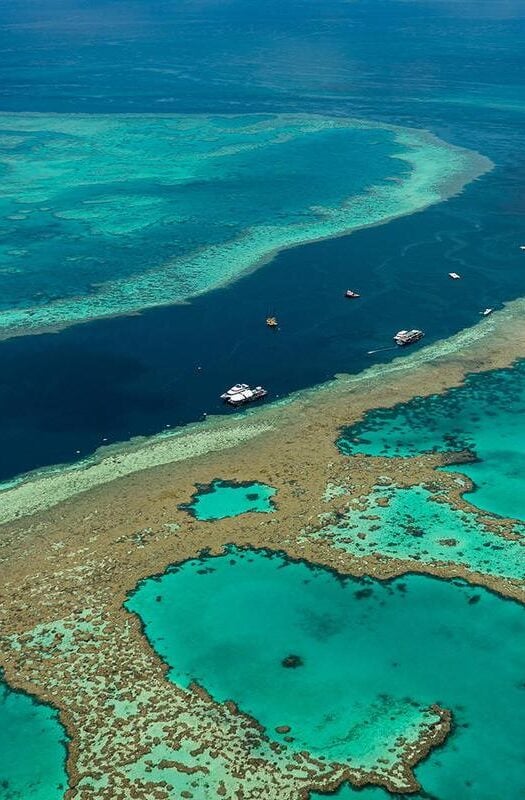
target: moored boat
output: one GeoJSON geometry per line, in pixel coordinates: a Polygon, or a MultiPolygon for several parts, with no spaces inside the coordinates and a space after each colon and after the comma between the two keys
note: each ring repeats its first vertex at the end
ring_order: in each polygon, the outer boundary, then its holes
{"type": "Polygon", "coordinates": [[[270,316],[266,318],[266,325],[269,327],[274,328],[278,327],[278,322],[277,318],[273,316],[270,316]]]}
{"type": "Polygon", "coordinates": [[[221,395],[221,399],[230,405],[235,406],[240,406],[264,398],[268,393],[266,389],[261,386],[257,386],[252,389],[248,384],[237,384],[229,390],[221,395]]]}
{"type": "Polygon", "coordinates": [[[491,314],[493,312],[493,308],[486,308],[484,311],[480,312],[483,316],[487,316],[491,314]]]}
{"type": "Polygon", "coordinates": [[[447,274],[450,275],[448,276],[454,280],[458,280],[462,277],[457,273],[455,272],[451,272],[447,274]]]}
{"type": "Polygon", "coordinates": [[[244,383],[239,383],[234,385],[220,396],[221,399],[226,401],[230,397],[250,388],[248,384],[244,383]]]}
{"type": "Polygon", "coordinates": [[[416,342],[420,340],[424,336],[424,332],[418,329],[414,329],[410,330],[402,330],[397,333],[393,338],[397,345],[402,346],[408,345],[416,342]]]}
{"type": "Polygon", "coordinates": [[[346,289],[345,296],[347,298],[352,298],[352,299],[361,297],[360,296],[360,294],[355,292],[352,290],[348,289],[347,291],[346,289]]]}

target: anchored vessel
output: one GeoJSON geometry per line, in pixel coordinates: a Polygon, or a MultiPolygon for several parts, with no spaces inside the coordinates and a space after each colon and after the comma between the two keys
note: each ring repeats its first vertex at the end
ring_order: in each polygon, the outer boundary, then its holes
{"type": "Polygon", "coordinates": [[[252,389],[248,384],[236,384],[219,397],[231,406],[240,406],[264,398],[268,392],[261,386],[257,386],[252,389]]]}
{"type": "Polygon", "coordinates": [[[345,296],[347,298],[352,298],[352,299],[361,297],[360,296],[360,294],[348,289],[347,291],[346,289],[345,296]]]}
{"type": "Polygon", "coordinates": [[[397,333],[393,338],[397,345],[402,346],[414,343],[424,337],[424,332],[420,330],[416,329],[410,330],[402,330],[397,333]]]}
{"type": "Polygon", "coordinates": [[[462,277],[457,273],[455,272],[451,272],[447,274],[450,275],[448,276],[454,280],[458,280],[462,277]]]}
{"type": "Polygon", "coordinates": [[[278,322],[277,318],[273,316],[270,316],[266,318],[266,325],[269,327],[274,328],[278,327],[278,322]]]}

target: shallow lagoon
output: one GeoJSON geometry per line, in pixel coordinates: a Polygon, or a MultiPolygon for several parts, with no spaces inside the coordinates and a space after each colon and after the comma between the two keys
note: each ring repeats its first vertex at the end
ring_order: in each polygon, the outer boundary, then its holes
{"type": "Polygon", "coordinates": [[[274,510],[271,498],[277,492],[274,488],[257,482],[237,484],[219,480],[215,480],[211,485],[199,485],[191,503],[181,505],[180,508],[185,510],[192,514],[199,520],[214,520],[237,516],[244,513],[251,512],[268,513],[274,510]]]}
{"type": "Polygon", "coordinates": [[[0,681],[0,800],[62,800],[67,787],[67,777],[65,769],[65,733],[59,721],[56,711],[35,701],[28,695],[13,691],[4,683],[0,681]]]}
{"type": "Polygon", "coordinates": [[[442,395],[414,399],[393,409],[379,409],[370,411],[360,423],[346,430],[337,443],[342,452],[349,455],[359,453],[377,456],[407,457],[426,452],[451,452],[469,449],[477,456],[478,461],[454,467],[446,467],[446,471],[463,472],[474,482],[477,489],[466,497],[472,503],[481,508],[499,515],[525,520],[525,487],[522,464],[525,447],[525,426],[519,423],[525,416],[525,361],[521,361],[513,368],[469,376],[463,386],[453,389],[442,395]]]}
{"type": "Polygon", "coordinates": [[[259,720],[274,739],[276,726],[290,725],[295,748],[371,766],[396,737],[396,732],[413,724],[419,709],[437,702],[453,712],[455,728],[447,743],[417,769],[418,778],[429,795],[447,800],[492,800],[496,797],[517,797],[524,791],[520,724],[525,702],[523,683],[525,612],[520,605],[459,582],[446,582],[414,575],[383,583],[369,579],[337,579],[332,572],[261,552],[233,550],[224,556],[191,561],[140,584],[126,606],[141,617],[149,640],[170,667],[169,678],[184,687],[196,679],[218,700],[234,699],[243,710],[259,720]],[[282,660],[293,653],[302,659],[296,668],[284,668],[282,660]]]}
{"type": "Polygon", "coordinates": [[[509,540],[488,531],[479,523],[475,514],[456,509],[444,501],[443,495],[436,495],[424,487],[414,486],[408,488],[378,487],[369,497],[366,510],[349,509],[340,523],[322,529],[316,536],[328,537],[333,545],[357,556],[376,554],[428,564],[451,562],[473,571],[492,576],[521,580],[525,578],[525,551],[523,539],[509,540]]]}

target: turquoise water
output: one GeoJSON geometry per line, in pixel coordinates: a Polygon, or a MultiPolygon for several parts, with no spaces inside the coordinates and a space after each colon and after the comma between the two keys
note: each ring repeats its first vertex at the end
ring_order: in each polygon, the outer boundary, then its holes
{"type": "Polygon", "coordinates": [[[259,551],[231,551],[224,556],[191,561],[140,584],[126,606],[141,617],[149,641],[170,667],[169,678],[183,687],[196,679],[218,700],[232,699],[264,725],[270,737],[283,740],[274,728],[289,724],[294,741],[289,746],[366,767],[377,765],[382,753],[389,763],[396,754],[388,751],[400,731],[414,730],[422,709],[436,702],[452,711],[455,729],[445,745],[417,768],[417,776],[429,796],[443,800],[494,800],[501,797],[518,798],[525,792],[521,722],[525,708],[524,667],[525,610],[520,605],[464,584],[411,575],[389,582],[337,577],[329,571],[259,551]],[[291,669],[281,664],[288,655],[298,656],[301,664],[291,669]]]}
{"type": "Polygon", "coordinates": [[[191,503],[179,506],[179,508],[186,510],[200,520],[213,520],[236,516],[248,512],[272,512],[274,507],[271,499],[276,492],[275,488],[256,482],[238,484],[217,480],[209,485],[199,485],[191,503]]]}
{"type": "Polygon", "coordinates": [[[519,519],[525,519],[525,480],[523,470],[523,453],[525,449],[525,426],[521,423],[525,414],[525,361],[521,361],[513,368],[469,376],[463,386],[450,390],[446,394],[414,399],[393,409],[378,409],[369,412],[359,424],[345,430],[338,442],[339,449],[347,455],[361,453],[378,456],[407,457],[430,451],[453,452],[469,448],[477,457],[478,461],[455,467],[446,467],[446,471],[461,471],[475,483],[475,491],[468,495],[468,501],[479,507],[499,515],[519,519]]]}
{"type": "Polygon", "coordinates": [[[455,186],[486,170],[490,163],[471,152],[454,147],[424,132],[366,122],[311,115],[168,116],[154,115],[5,115],[0,115],[0,172],[3,190],[0,205],[0,275],[2,283],[0,330],[6,333],[24,332],[179,302],[232,280],[282,248],[330,236],[420,209],[440,200],[455,186]]]}
{"type": "Polygon", "coordinates": [[[490,576],[523,580],[525,576],[525,552],[523,539],[507,540],[484,529],[476,520],[476,516],[456,509],[425,488],[416,486],[408,488],[378,488],[368,499],[368,505],[365,511],[352,509],[345,513],[343,521],[339,525],[323,528],[317,536],[328,537],[333,545],[357,556],[376,554],[428,564],[451,562],[490,576]]]}
{"type": "Polygon", "coordinates": [[[47,706],[37,703],[28,695],[10,690],[5,683],[0,682],[0,800],[61,800],[67,788],[67,776],[65,770],[65,760],[66,756],[65,743],[66,736],[55,711],[47,706]]]}

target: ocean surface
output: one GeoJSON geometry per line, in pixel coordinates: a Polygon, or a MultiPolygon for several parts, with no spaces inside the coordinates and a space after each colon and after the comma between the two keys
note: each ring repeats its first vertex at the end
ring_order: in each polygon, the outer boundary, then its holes
{"type": "Polygon", "coordinates": [[[262,382],[274,398],[394,356],[393,348],[370,356],[367,351],[390,347],[392,334],[406,325],[424,328],[428,343],[477,322],[480,311],[525,293],[525,255],[520,251],[525,157],[522,145],[525,11],[520,3],[383,0],[312,3],[195,3],[136,2],[125,5],[52,2],[36,10],[17,0],[0,12],[0,106],[0,164],[9,193],[2,201],[0,281],[4,331],[23,330],[136,308],[132,288],[148,271],[155,277],[144,306],[186,297],[186,304],[151,309],[139,315],[99,319],[55,333],[21,337],[0,342],[0,480],[38,467],[80,459],[101,445],[199,420],[204,413],[230,413],[217,398],[234,381],[262,382]],[[226,231],[208,222],[213,217],[243,229],[279,220],[279,244],[298,242],[296,226],[310,228],[302,241],[317,237],[337,199],[379,187],[385,194],[384,215],[406,213],[407,162],[396,158],[390,125],[430,132],[449,145],[479,152],[494,163],[494,169],[447,201],[379,226],[281,251],[274,260],[250,272],[254,252],[247,259],[225,256],[209,264],[177,291],[162,269],[198,251],[202,237],[221,243],[226,231]],[[184,116],[201,154],[239,145],[252,121],[260,119],[262,145],[208,159],[172,158],[181,141],[164,115],[184,116]],[[300,115],[307,127],[314,119],[365,120],[370,127],[299,134],[289,115],[300,115]],[[277,117],[295,128],[294,143],[268,144],[278,128],[277,117]],[[269,312],[278,316],[280,331],[268,331],[263,322],[269,312]],[[127,304],[107,290],[116,284],[128,287],[127,304]],[[238,130],[225,132],[224,114],[240,118],[238,130]],[[361,291],[359,303],[344,302],[346,287],[361,291]],[[198,182],[212,161],[216,163],[214,178],[198,182]],[[184,173],[186,184],[174,191],[174,176],[184,173]],[[237,189],[242,193],[244,218],[238,218],[237,189]],[[250,169],[259,182],[256,192],[246,178],[250,169]],[[459,271],[462,281],[450,282],[447,272],[459,271]]]}
{"type": "MultiPolygon", "coordinates": [[[[263,383],[271,400],[398,355],[391,337],[401,327],[421,327],[427,334],[420,347],[477,323],[483,310],[525,295],[525,186],[525,6],[522,0],[273,0],[184,0],[49,0],[44,5],[11,0],[0,11],[0,482],[35,468],[82,459],[99,446],[184,425],[212,413],[233,413],[217,397],[237,381],[263,383]],[[263,322],[268,314],[277,315],[280,329],[271,332],[263,322]],[[342,298],[347,287],[361,292],[355,303],[342,298]]],[[[297,745],[335,757],[371,758],[397,726],[413,730],[421,704],[441,703],[455,715],[452,735],[415,770],[427,797],[443,800],[512,800],[524,795],[520,716],[523,709],[523,608],[478,588],[414,575],[388,583],[335,579],[333,573],[254,552],[213,559],[205,575],[196,561],[143,583],[127,603],[145,622],[147,635],[171,668],[170,678],[186,686],[194,676],[219,699],[232,697],[269,728],[291,723],[297,745]],[[292,653],[302,657],[297,669],[283,669],[282,660],[292,653]]],[[[523,518],[514,419],[522,404],[523,367],[476,379],[443,400],[418,401],[380,418],[402,454],[468,443],[481,460],[461,468],[477,483],[469,500],[496,514],[523,518]],[[411,418],[413,437],[399,439],[399,425],[411,418]],[[448,429],[450,411],[460,422],[448,429]]],[[[54,712],[2,687],[0,710],[0,798],[58,798],[64,793],[64,736],[54,712]]],[[[438,520],[428,499],[415,490],[396,497],[401,538],[417,516],[460,534],[469,560],[513,577],[519,565],[496,549],[483,550],[482,535],[441,507],[438,520]]],[[[420,541],[383,541],[390,554],[420,555],[420,541]]],[[[448,546],[431,536],[425,544],[438,559],[448,546]]],[[[373,424],[366,436],[381,453],[385,445],[373,424]]],[[[366,789],[358,795],[369,800],[387,798],[381,789],[366,789]]],[[[346,787],[337,798],[357,795],[346,787]]]]}
{"type": "Polygon", "coordinates": [[[54,709],[35,701],[32,697],[20,692],[12,691],[0,678],[0,800],[61,800],[67,787],[67,776],[65,768],[67,736],[54,709]]]}
{"type": "Polygon", "coordinates": [[[183,687],[195,680],[220,701],[231,699],[265,726],[268,737],[283,741],[276,728],[287,725],[293,738],[289,748],[371,769],[380,767],[379,757],[396,760],[396,736],[413,732],[423,709],[435,703],[451,710],[455,721],[449,740],[417,767],[416,774],[427,797],[451,800],[492,800],[496,797],[520,798],[525,791],[520,727],[525,701],[522,673],[525,612],[521,605],[457,581],[444,581],[410,574],[389,582],[339,577],[327,569],[289,561],[277,554],[233,549],[224,556],[191,561],[141,583],[126,605],[142,619],[148,639],[169,667],[169,678],[183,687]],[[285,667],[288,656],[295,656],[294,667],[285,667]]]}

